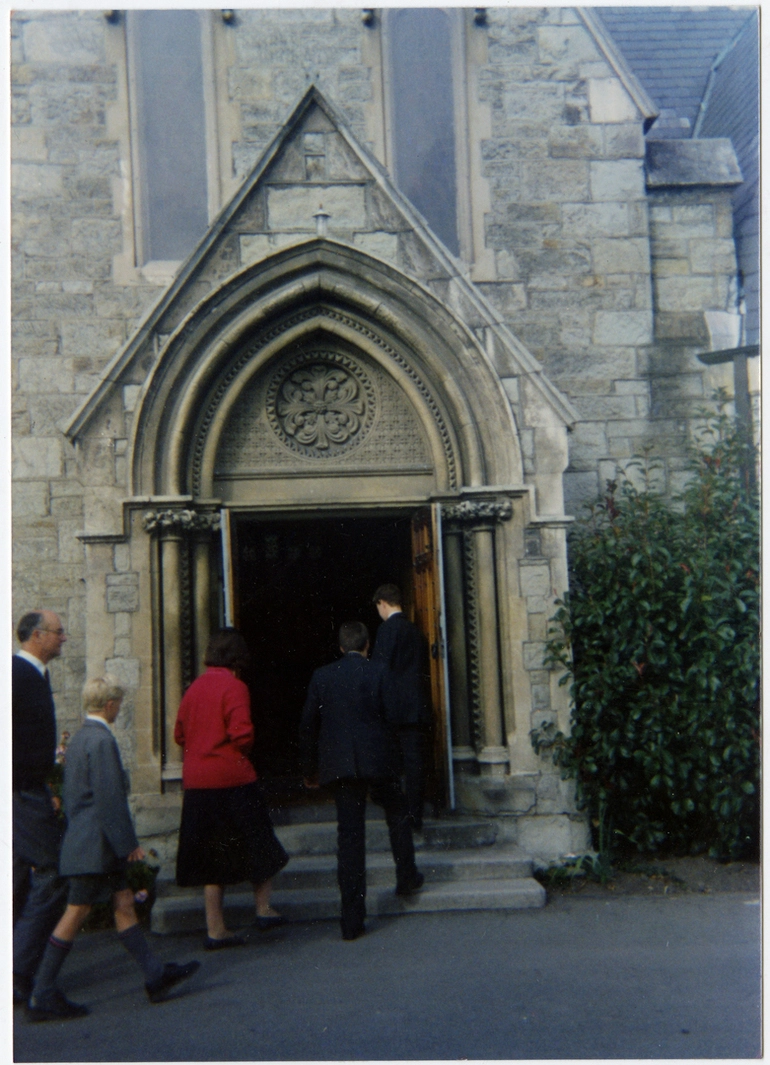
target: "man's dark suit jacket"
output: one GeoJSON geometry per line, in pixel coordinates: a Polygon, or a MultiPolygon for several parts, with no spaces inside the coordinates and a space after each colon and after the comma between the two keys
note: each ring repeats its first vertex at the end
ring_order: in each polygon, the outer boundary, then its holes
{"type": "Polygon", "coordinates": [[[431,716],[426,696],[427,680],[427,650],[426,643],[419,629],[400,612],[393,614],[381,623],[377,631],[372,657],[372,663],[381,663],[387,672],[387,684],[386,697],[388,721],[395,727],[422,726],[430,724],[431,716]]]}
{"type": "Polygon", "coordinates": [[[129,811],[126,778],[116,741],[107,726],[99,722],[87,719],[68,747],[64,779],[63,798],[68,824],[61,851],[60,870],[62,876],[70,876],[107,873],[116,867],[118,860],[125,858],[139,845],[129,811]]]}
{"type": "Polygon", "coordinates": [[[56,745],[56,724],[54,703],[49,684],[36,667],[20,656],[14,654],[12,662],[12,786],[15,791],[42,788],[54,765],[56,745]]]}
{"type": "Polygon", "coordinates": [[[300,745],[304,776],[313,777],[317,771],[320,785],[343,779],[355,778],[376,779],[394,775],[397,756],[393,736],[384,719],[383,669],[355,652],[349,652],[336,662],[316,670],[311,679],[300,725],[300,745]]]}

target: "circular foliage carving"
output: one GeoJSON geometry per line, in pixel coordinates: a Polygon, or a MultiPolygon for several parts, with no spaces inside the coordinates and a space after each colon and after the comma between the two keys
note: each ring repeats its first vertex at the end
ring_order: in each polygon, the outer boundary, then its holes
{"type": "Polygon", "coordinates": [[[281,364],[271,379],[267,390],[266,405],[269,422],[281,441],[294,452],[313,458],[332,458],[359,446],[369,433],[376,413],[376,396],[373,382],[360,364],[350,357],[338,352],[315,351],[302,353],[281,364]]]}

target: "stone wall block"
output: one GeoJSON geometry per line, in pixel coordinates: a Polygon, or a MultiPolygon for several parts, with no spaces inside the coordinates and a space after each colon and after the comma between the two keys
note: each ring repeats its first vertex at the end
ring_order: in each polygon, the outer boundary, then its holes
{"type": "Polygon", "coordinates": [[[527,670],[542,670],[544,666],[544,660],[546,652],[546,647],[545,642],[539,641],[533,642],[525,642],[523,645],[523,656],[524,668],[527,670]]]}
{"type": "MultiPolygon", "coordinates": [[[[533,711],[537,712],[549,710],[551,706],[550,691],[550,684],[531,684],[532,706],[533,711]]],[[[532,726],[537,728],[537,725],[532,726]]]]}
{"type": "MultiPolygon", "coordinates": [[[[42,561],[56,561],[58,557],[58,541],[56,525],[51,519],[29,520],[22,522],[14,522],[12,541],[12,552],[13,562],[25,566],[35,567],[34,572],[38,582],[42,585],[40,567],[42,561]]],[[[52,590],[45,587],[46,600],[50,602],[52,590]]]]}
{"type": "Polygon", "coordinates": [[[60,167],[49,165],[25,163],[13,163],[11,167],[11,181],[13,196],[26,201],[38,198],[43,199],[60,196],[63,190],[62,171],[60,167]]]}
{"type": "Polygon", "coordinates": [[[46,17],[27,21],[23,26],[22,35],[25,58],[30,63],[65,65],[86,65],[103,63],[105,59],[103,25],[99,17],[101,12],[62,11],[58,12],[46,12],[46,17]]]}
{"type": "Polygon", "coordinates": [[[527,613],[528,635],[529,641],[545,641],[547,638],[548,619],[546,613],[533,614],[535,613],[527,613]]]}
{"type": "Polygon", "coordinates": [[[581,63],[594,62],[601,59],[592,38],[583,25],[577,25],[559,26],[548,25],[538,27],[537,36],[540,63],[546,68],[549,77],[563,79],[579,78],[581,63]]]}
{"type": "Polygon", "coordinates": [[[596,204],[578,203],[564,204],[562,208],[563,234],[583,238],[594,236],[607,237],[616,236],[620,237],[629,235],[629,217],[627,204],[609,202],[596,204]]]}
{"type": "Polygon", "coordinates": [[[639,159],[623,160],[615,161],[593,160],[589,163],[591,199],[596,202],[602,201],[621,202],[627,200],[644,199],[645,193],[643,161],[639,159]]]}
{"type": "Polygon", "coordinates": [[[601,124],[610,123],[627,123],[639,120],[640,116],[633,101],[617,78],[607,79],[590,79],[588,83],[588,96],[591,118],[592,122],[601,124]]]}
{"type": "Polygon", "coordinates": [[[570,203],[589,199],[589,173],[587,163],[581,159],[549,160],[525,161],[522,166],[522,196],[525,201],[536,202],[550,201],[570,203]]]}
{"type": "Polygon", "coordinates": [[[608,239],[599,236],[591,242],[594,272],[604,274],[631,274],[638,273],[649,274],[650,266],[649,242],[640,238],[608,239]]]}
{"type": "Polygon", "coordinates": [[[520,584],[520,591],[522,596],[548,596],[551,590],[550,579],[550,571],[547,563],[526,562],[522,560],[519,564],[520,584]]]}
{"type": "Polygon", "coordinates": [[[79,565],[84,562],[84,546],[77,538],[77,533],[82,530],[82,521],[78,520],[59,520],[58,526],[59,548],[59,562],[79,565]]]}
{"type": "Polygon", "coordinates": [[[270,230],[296,231],[301,230],[315,231],[316,225],[313,216],[321,202],[330,215],[329,224],[330,234],[336,230],[362,230],[366,225],[364,186],[349,185],[334,186],[293,187],[287,188],[267,187],[268,225],[270,230]]]}
{"type": "Polygon", "coordinates": [[[730,239],[694,239],[689,242],[690,263],[693,274],[734,274],[736,267],[736,254],[734,241],[730,239]]]}
{"type": "Polygon", "coordinates": [[[105,660],[105,670],[115,675],[123,688],[134,690],[138,689],[140,685],[140,662],[138,658],[122,657],[115,657],[105,660]]]}
{"type": "Polygon", "coordinates": [[[240,262],[242,267],[246,267],[267,257],[273,250],[268,234],[241,234],[239,242],[240,252],[240,262]]]}
{"type": "Polygon", "coordinates": [[[122,236],[121,222],[114,220],[109,220],[85,218],[73,220],[72,225],[72,252],[86,256],[93,255],[101,256],[115,254],[121,250],[122,236]]]}
{"type": "Polygon", "coordinates": [[[602,127],[604,146],[604,156],[611,159],[618,158],[633,158],[644,159],[645,153],[645,141],[641,122],[617,125],[609,125],[602,127]]]}
{"type": "Polygon", "coordinates": [[[660,311],[666,312],[685,311],[695,312],[720,306],[713,277],[699,275],[695,277],[678,277],[674,276],[655,280],[656,304],[660,311]]]}
{"type": "Polygon", "coordinates": [[[130,657],[132,646],[130,637],[116,637],[114,643],[114,655],[118,658],[125,658],[130,657]]]}
{"type": "Polygon", "coordinates": [[[15,163],[45,163],[48,159],[48,152],[45,131],[35,127],[22,126],[11,129],[11,157],[15,163]]]}
{"type": "Polygon", "coordinates": [[[593,339],[596,344],[621,345],[639,345],[652,343],[652,323],[651,314],[646,311],[628,311],[624,312],[606,311],[598,311],[595,320],[593,339]]]}
{"type": "Polygon", "coordinates": [[[109,613],[126,612],[132,612],[139,609],[139,574],[135,572],[106,574],[106,608],[109,613]]]}
{"type": "Polygon", "coordinates": [[[17,518],[30,517],[46,517],[49,512],[49,481],[29,481],[15,483],[12,490],[13,512],[17,518]]]}
{"type": "Polygon", "coordinates": [[[609,394],[598,396],[585,395],[576,400],[577,405],[583,418],[592,421],[623,418],[628,419],[633,418],[635,414],[635,406],[634,397],[609,394]]]}
{"type": "Polygon", "coordinates": [[[18,438],[12,442],[12,473],[14,480],[37,480],[49,478],[59,478],[62,474],[63,460],[61,440],[57,438],[31,436],[18,438]]]}
{"type": "Polygon", "coordinates": [[[555,159],[583,159],[600,158],[604,153],[604,145],[601,129],[595,126],[582,124],[577,126],[556,126],[551,128],[548,134],[548,154],[555,159]]]}
{"type": "Polygon", "coordinates": [[[123,319],[81,321],[76,320],[61,322],[61,353],[66,356],[96,356],[106,359],[115,354],[125,340],[125,325],[123,319]]]}
{"type": "Polygon", "coordinates": [[[587,470],[595,468],[596,463],[599,458],[606,456],[608,448],[605,427],[602,422],[581,422],[576,425],[570,437],[569,445],[570,453],[570,468],[578,470],[587,470]]]}
{"type": "Polygon", "coordinates": [[[397,234],[380,231],[371,233],[358,233],[354,235],[354,244],[370,255],[394,264],[398,263],[398,256],[399,242],[397,234]]]}

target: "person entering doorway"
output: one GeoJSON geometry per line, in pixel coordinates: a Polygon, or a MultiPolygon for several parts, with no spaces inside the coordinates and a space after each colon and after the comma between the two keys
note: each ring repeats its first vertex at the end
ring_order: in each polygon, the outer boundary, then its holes
{"type": "Polygon", "coordinates": [[[431,722],[431,712],[428,698],[429,670],[426,641],[418,628],[404,616],[402,591],[394,584],[383,584],[377,588],[372,598],[382,622],[377,631],[372,657],[372,662],[380,662],[387,671],[386,702],[388,722],[394,727],[400,750],[411,825],[414,831],[422,831],[426,768],[427,733],[431,722]]]}

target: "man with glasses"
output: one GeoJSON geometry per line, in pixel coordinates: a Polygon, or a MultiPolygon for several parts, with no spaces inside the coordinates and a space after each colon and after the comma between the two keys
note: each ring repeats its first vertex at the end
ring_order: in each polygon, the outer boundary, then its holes
{"type": "Polygon", "coordinates": [[[47,663],[60,655],[66,636],[60,617],[49,609],[25,613],[16,628],[21,650],[12,658],[12,776],[14,928],[13,933],[13,991],[15,1004],[27,1002],[34,975],[49,936],[64,910],[67,890],[65,881],[58,874],[59,853],[64,823],[58,819],[46,781],[54,767],[57,736],[54,704],[47,668],[47,663]]]}

